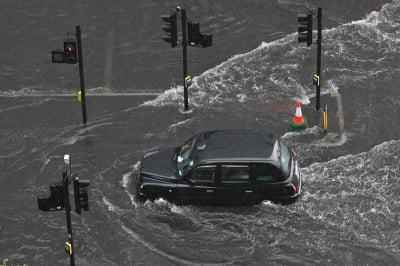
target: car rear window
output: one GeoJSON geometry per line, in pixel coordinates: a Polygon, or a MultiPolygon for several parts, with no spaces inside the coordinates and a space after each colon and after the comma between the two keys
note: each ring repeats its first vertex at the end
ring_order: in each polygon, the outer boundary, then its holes
{"type": "Polygon", "coordinates": [[[249,167],[244,165],[222,165],[221,168],[221,183],[235,183],[248,182],[250,178],[249,175],[249,167]]]}
{"type": "Polygon", "coordinates": [[[282,178],[282,172],[276,167],[270,164],[258,164],[260,165],[256,165],[252,166],[252,172],[257,182],[277,182],[281,180],[282,178]]]}

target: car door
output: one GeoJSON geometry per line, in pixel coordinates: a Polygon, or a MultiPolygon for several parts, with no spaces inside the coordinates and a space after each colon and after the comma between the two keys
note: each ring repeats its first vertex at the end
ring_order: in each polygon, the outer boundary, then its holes
{"type": "Polygon", "coordinates": [[[250,169],[249,165],[245,164],[222,164],[221,166],[218,186],[216,190],[216,198],[220,204],[227,204],[242,205],[252,204],[254,201],[254,185],[251,181],[250,176],[250,169]]]}
{"type": "Polygon", "coordinates": [[[180,199],[186,203],[201,204],[214,204],[215,200],[215,195],[216,175],[217,165],[202,165],[194,168],[188,174],[184,179],[186,184],[184,189],[181,189],[180,194],[180,199]]]}
{"type": "Polygon", "coordinates": [[[254,193],[255,201],[258,202],[265,200],[273,200],[282,193],[282,183],[280,182],[282,178],[282,174],[277,167],[268,163],[261,163],[252,165],[251,170],[253,180],[254,178],[255,184],[254,193]]]}

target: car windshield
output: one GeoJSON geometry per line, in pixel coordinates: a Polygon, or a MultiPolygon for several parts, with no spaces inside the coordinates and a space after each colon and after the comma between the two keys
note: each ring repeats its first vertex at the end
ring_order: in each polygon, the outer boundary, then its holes
{"type": "Polygon", "coordinates": [[[291,154],[287,146],[281,141],[280,142],[280,162],[283,173],[287,176],[289,175],[290,164],[290,160],[291,154]]]}
{"type": "Polygon", "coordinates": [[[187,172],[189,172],[194,165],[194,147],[196,142],[196,138],[193,138],[189,140],[183,145],[177,149],[177,154],[176,161],[177,165],[178,173],[180,177],[184,176],[187,172]]]}

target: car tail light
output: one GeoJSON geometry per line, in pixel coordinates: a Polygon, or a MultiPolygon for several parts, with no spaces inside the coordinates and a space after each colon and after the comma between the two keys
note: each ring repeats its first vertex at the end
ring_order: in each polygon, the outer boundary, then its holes
{"type": "Polygon", "coordinates": [[[297,193],[297,189],[295,185],[293,184],[290,185],[293,191],[293,194],[296,194],[297,193]]]}

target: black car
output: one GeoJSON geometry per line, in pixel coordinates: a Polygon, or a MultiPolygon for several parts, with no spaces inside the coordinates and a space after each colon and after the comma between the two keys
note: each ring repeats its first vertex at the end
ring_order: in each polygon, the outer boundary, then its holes
{"type": "Polygon", "coordinates": [[[232,205],[255,204],[265,200],[286,204],[296,201],[301,192],[301,177],[297,160],[294,151],[290,151],[282,141],[273,135],[262,132],[245,130],[221,130],[200,133],[190,139],[180,147],[168,149],[150,151],[145,154],[141,163],[136,184],[137,194],[141,200],[163,198],[178,204],[232,205]]]}

